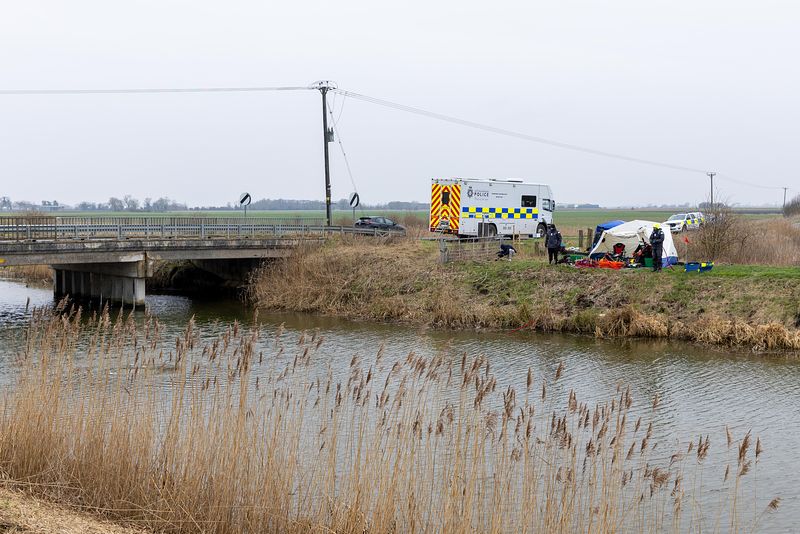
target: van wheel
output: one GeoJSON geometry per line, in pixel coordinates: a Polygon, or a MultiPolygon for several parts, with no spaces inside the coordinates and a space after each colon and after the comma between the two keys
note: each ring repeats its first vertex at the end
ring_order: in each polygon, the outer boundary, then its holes
{"type": "Polygon", "coordinates": [[[539,238],[543,237],[546,233],[547,228],[545,224],[544,223],[540,223],[537,227],[536,233],[536,237],[539,238]]]}

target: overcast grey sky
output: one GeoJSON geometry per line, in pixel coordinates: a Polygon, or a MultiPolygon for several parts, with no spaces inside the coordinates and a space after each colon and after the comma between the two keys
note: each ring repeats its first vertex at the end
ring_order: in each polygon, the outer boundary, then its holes
{"type": "MultiPolygon", "coordinates": [[[[210,1],[7,0],[0,5],[0,89],[37,89],[305,85],[319,79],[335,80],[341,88],[508,129],[606,151],[716,171],[744,181],[800,189],[800,105],[800,4],[792,1],[673,0],[474,2],[464,0],[387,2],[317,1],[288,2],[210,1]]],[[[290,93],[36,96],[0,96],[0,193],[13,199],[106,200],[110,196],[169,197],[195,205],[231,202],[245,189],[256,198],[323,198],[320,95],[310,91],[290,93]]],[[[464,128],[337,96],[332,102],[362,201],[428,200],[430,177],[511,177],[550,183],[560,201],[622,205],[706,200],[707,176],[591,156],[464,128]]],[[[783,191],[753,188],[718,179],[720,196],[741,203],[780,202],[783,191]]],[[[345,197],[352,189],[338,145],[331,145],[333,198],[345,197]]]]}

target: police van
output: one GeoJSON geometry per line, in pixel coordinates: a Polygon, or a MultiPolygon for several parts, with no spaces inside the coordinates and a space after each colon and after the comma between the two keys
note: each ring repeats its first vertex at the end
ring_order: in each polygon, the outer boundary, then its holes
{"type": "Polygon", "coordinates": [[[502,179],[472,179],[456,178],[438,179],[434,178],[431,185],[430,231],[466,236],[524,235],[540,237],[546,233],[546,225],[552,224],[555,207],[552,191],[549,185],[523,182],[522,180],[502,179]]]}

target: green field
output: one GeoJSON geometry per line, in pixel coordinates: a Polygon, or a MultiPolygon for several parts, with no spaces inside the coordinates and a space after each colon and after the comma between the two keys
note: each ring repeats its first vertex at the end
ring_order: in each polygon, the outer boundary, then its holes
{"type": "Polygon", "coordinates": [[[601,223],[613,220],[618,220],[629,221],[638,219],[651,221],[662,222],[669,218],[675,211],[651,210],[627,210],[605,209],[592,209],[590,210],[565,210],[556,212],[554,218],[555,224],[561,229],[562,233],[572,235],[576,234],[578,229],[592,228],[601,223]]]}
{"type": "MultiPolygon", "coordinates": [[[[658,209],[568,209],[557,211],[554,218],[556,224],[565,236],[576,236],[580,229],[593,228],[600,223],[617,219],[627,221],[638,219],[660,222],[664,221],[678,211],[658,209]]],[[[245,212],[238,210],[210,211],[199,210],[167,212],[141,212],[63,211],[38,214],[40,215],[66,217],[76,216],[81,217],[243,217],[245,212]]],[[[355,217],[370,215],[382,215],[393,219],[407,226],[426,226],[428,218],[428,210],[410,210],[406,211],[377,209],[367,210],[356,209],[355,217]]],[[[320,210],[248,210],[247,217],[285,218],[289,219],[306,218],[324,221],[325,212],[320,210]]],[[[740,209],[739,211],[744,217],[760,219],[776,217],[781,214],[776,210],[752,209],[740,209]]],[[[349,225],[353,223],[353,213],[349,210],[333,210],[333,221],[334,225],[349,225]]],[[[24,213],[9,213],[9,215],[27,215],[24,213]]]]}
{"type": "MultiPolygon", "coordinates": [[[[676,213],[682,213],[686,211],[655,209],[601,209],[571,210],[557,211],[554,217],[554,221],[564,235],[576,235],[579,229],[593,228],[597,225],[606,221],[617,220],[629,221],[634,220],[642,220],[658,222],[664,222],[672,215],[676,213]]],[[[750,218],[760,219],[776,217],[780,215],[778,211],[756,210],[739,210],[742,216],[750,218]]]]}
{"type": "MultiPolygon", "coordinates": [[[[52,212],[0,212],[0,216],[12,216],[19,217],[32,216],[55,217],[242,217],[246,214],[241,210],[191,210],[158,212],[134,211],[92,211],[65,210],[52,212]]],[[[247,210],[247,217],[290,218],[310,218],[325,219],[325,212],[321,210],[247,210]]],[[[414,211],[384,210],[356,210],[356,217],[367,215],[381,215],[389,217],[395,217],[412,216],[424,221],[428,215],[428,210],[414,211]]],[[[333,210],[334,218],[351,220],[353,215],[352,211],[333,210]]]]}

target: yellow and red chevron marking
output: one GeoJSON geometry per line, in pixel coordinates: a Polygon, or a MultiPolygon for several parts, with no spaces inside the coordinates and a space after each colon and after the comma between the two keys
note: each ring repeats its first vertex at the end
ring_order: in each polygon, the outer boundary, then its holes
{"type": "Polygon", "coordinates": [[[430,217],[430,230],[435,231],[438,227],[440,220],[441,196],[442,186],[434,183],[431,190],[430,217]]]}
{"type": "Polygon", "coordinates": [[[459,230],[461,203],[460,201],[461,185],[455,184],[449,187],[451,195],[449,207],[450,227],[455,233],[459,230]]]}
{"type": "Polygon", "coordinates": [[[430,228],[433,231],[437,230],[443,219],[449,221],[449,230],[456,233],[459,228],[461,186],[457,184],[451,185],[445,185],[433,183],[431,191],[430,228]],[[442,197],[449,192],[449,201],[446,205],[442,203],[442,197]]]}

